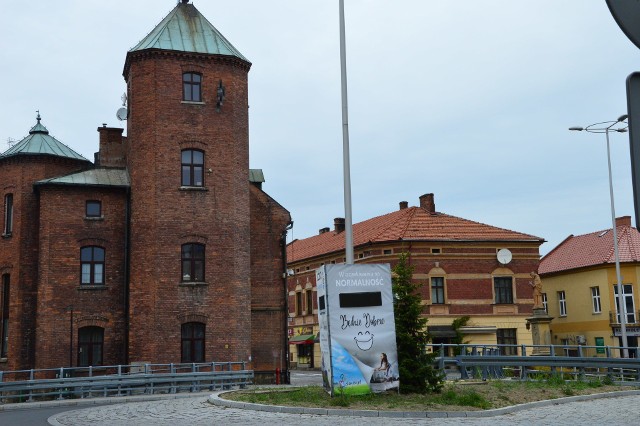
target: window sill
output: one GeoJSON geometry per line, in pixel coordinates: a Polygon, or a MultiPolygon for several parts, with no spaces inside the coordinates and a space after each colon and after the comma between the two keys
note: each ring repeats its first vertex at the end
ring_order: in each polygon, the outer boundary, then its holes
{"type": "Polygon", "coordinates": [[[88,221],[102,221],[104,220],[104,216],[85,216],[85,218],[84,219],[88,221]]]}
{"type": "Polygon", "coordinates": [[[7,238],[11,238],[12,237],[12,233],[3,233],[2,236],[2,238],[7,239],[7,238]]]}
{"type": "Polygon", "coordinates": [[[202,101],[190,101],[182,100],[181,102],[182,104],[197,105],[206,105],[206,103],[202,101]]]}
{"type": "Polygon", "coordinates": [[[0,363],[6,363],[8,362],[8,358],[6,357],[2,357],[4,358],[0,358],[0,363]]]}
{"type": "Polygon", "coordinates": [[[89,291],[102,290],[106,290],[108,286],[104,285],[94,285],[82,284],[76,288],[79,290],[85,290],[89,291]]]}
{"type": "Polygon", "coordinates": [[[180,186],[179,190],[182,191],[208,191],[208,188],[203,186],[180,186]]]}
{"type": "Polygon", "coordinates": [[[195,282],[180,282],[178,285],[181,287],[204,287],[208,286],[208,283],[204,282],[197,282],[193,281],[195,282]]]}

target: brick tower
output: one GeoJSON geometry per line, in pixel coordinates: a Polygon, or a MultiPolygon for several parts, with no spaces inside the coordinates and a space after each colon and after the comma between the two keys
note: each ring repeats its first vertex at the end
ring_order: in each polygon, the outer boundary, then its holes
{"type": "Polygon", "coordinates": [[[128,52],[123,73],[127,86],[129,112],[126,161],[130,175],[129,302],[129,362],[197,362],[203,360],[248,360],[251,354],[250,207],[247,80],[250,64],[188,1],[183,0],[136,46],[128,52]]]}

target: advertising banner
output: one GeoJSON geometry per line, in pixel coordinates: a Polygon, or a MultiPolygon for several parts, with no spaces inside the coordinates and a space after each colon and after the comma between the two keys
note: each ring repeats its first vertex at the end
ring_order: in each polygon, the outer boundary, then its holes
{"type": "Polygon", "coordinates": [[[320,332],[320,347],[322,355],[322,370],[324,387],[331,395],[342,394],[364,394],[399,388],[399,380],[390,268],[388,264],[364,264],[360,265],[324,265],[316,271],[316,279],[318,299],[318,313],[320,332]]]}

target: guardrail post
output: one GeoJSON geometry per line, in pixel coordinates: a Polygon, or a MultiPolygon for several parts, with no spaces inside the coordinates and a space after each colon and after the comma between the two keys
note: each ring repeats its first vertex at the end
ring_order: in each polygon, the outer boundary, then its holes
{"type": "MultiPolygon", "coordinates": [[[[194,379],[192,382],[191,392],[195,392],[197,388],[197,383],[194,379]]],[[[195,363],[192,363],[192,373],[195,380],[196,367],[195,363]]]]}
{"type": "Polygon", "coordinates": [[[63,400],[64,378],[64,367],[60,368],[58,375],[58,377],[60,380],[60,384],[58,387],[59,391],[58,400],[63,400]]]}
{"type": "MultiPolygon", "coordinates": [[[[31,402],[32,402],[33,398],[33,392],[32,394],[31,383],[29,386],[28,401],[31,402]]],[[[32,369],[31,368],[29,376],[29,380],[32,381],[34,380],[34,370],[32,369]]]]}
{"type": "MultiPolygon", "coordinates": [[[[171,394],[175,394],[177,392],[176,387],[176,383],[174,380],[171,385],[170,392],[171,394]]],[[[170,363],[170,373],[173,375],[171,376],[175,375],[176,372],[174,363],[170,363]]]]}
{"type": "Polygon", "coordinates": [[[121,390],[122,372],[122,366],[118,364],[117,369],[118,384],[117,391],[117,396],[121,396],[122,395],[121,390]]]}
{"type": "MultiPolygon", "coordinates": [[[[520,366],[520,380],[527,376],[526,367],[527,366],[521,365],[520,366]]],[[[527,353],[526,349],[526,345],[522,344],[521,347],[521,356],[523,357],[527,356],[526,353],[527,353]]],[[[535,348],[531,351],[534,352],[535,352],[535,348]]]]}
{"type": "MultiPolygon", "coordinates": [[[[153,395],[154,393],[154,387],[153,380],[149,380],[148,381],[149,377],[145,377],[145,380],[147,380],[147,383],[145,393],[149,393],[153,395]]],[[[146,363],[144,365],[144,372],[145,376],[152,374],[152,370],[150,368],[150,364],[146,363]]]]}
{"type": "MultiPolygon", "coordinates": [[[[584,380],[585,376],[585,368],[583,364],[581,364],[578,370],[579,371],[578,376],[581,379],[579,380],[584,380]]],[[[578,357],[583,358],[583,349],[581,345],[578,345],[578,357]]]]}

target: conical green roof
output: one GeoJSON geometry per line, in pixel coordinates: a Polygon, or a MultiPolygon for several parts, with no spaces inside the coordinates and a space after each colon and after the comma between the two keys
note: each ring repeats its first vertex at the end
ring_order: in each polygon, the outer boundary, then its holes
{"type": "Polygon", "coordinates": [[[29,130],[29,135],[0,155],[0,159],[21,155],[49,155],[63,157],[85,161],[90,161],[50,135],[49,132],[45,126],[41,124],[41,118],[38,112],[37,119],[37,123],[29,130]]]}
{"type": "Polygon", "coordinates": [[[244,61],[249,62],[192,4],[181,2],[141,41],[128,52],[134,52],[149,49],[158,49],[223,55],[236,57],[244,61]]]}

